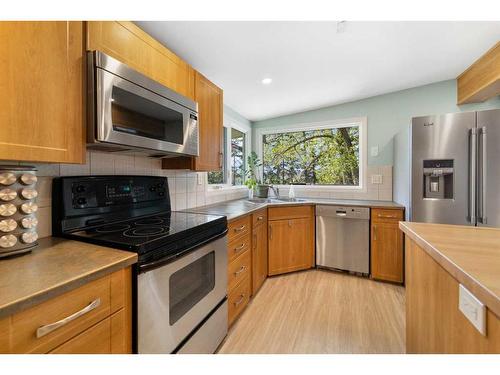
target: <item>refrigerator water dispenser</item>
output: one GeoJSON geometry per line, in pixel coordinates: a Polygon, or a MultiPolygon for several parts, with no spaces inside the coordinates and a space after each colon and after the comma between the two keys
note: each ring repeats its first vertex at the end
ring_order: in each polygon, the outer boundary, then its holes
{"type": "Polygon", "coordinates": [[[423,198],[432,199],[453,199],[454,181],[453,177],[454,171],[453,165],[455,161],[451,160],[423,160],[423,194],[423,198]]]}

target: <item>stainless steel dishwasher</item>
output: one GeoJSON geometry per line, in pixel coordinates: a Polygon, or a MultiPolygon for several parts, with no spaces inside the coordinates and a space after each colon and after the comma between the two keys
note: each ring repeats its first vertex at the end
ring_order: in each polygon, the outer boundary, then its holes
{"type": "Polygon", "coordinates": [[[366,207],[354,207],[323,205],[316,206],[316,262],[318,267],[342,270],[369,275],[369,227],[370,209],[366,207]]]}

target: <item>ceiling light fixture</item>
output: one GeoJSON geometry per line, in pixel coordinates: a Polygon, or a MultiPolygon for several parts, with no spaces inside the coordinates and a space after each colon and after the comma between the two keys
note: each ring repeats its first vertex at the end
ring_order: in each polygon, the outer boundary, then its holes
{"type": "Polygon", "coordinates": [[[341,21],[337,22],[337,28],[336,32],[339,33],[343,33],[345,32],[346,22],[344,19],[343,21],[341,21]]]}
{"type": "Polygon", "coordinates": [[[263,85],[268,85],[272,83],[272,79],[270,78],[263,78],[265,79],[261,79],[263,80],[261,81],[263,85]]]}

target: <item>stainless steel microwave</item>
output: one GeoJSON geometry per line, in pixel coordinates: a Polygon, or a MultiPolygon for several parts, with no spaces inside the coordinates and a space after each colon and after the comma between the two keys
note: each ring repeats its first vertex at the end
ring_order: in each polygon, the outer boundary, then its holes
{"type": "Polygon", "coordinates": [[[104,151],[118,152],[139,151],[151,156],[162,157],[177,155],[198,155],[198,106],[196,102],[173,91],[113,58],[99,51],[88,52],[88,115],[87,138],[88,148],[104,151]]]}

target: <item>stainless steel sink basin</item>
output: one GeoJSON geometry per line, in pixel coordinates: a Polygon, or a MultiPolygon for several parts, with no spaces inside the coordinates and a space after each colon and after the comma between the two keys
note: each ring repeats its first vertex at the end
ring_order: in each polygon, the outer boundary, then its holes
{"type": "Polygon", "coordinates": [[[298,198],[284,198],[279,197],[281,198],[256,198],[248,199],[247,201],[251,203],[257,204],[270,203],[276,203],[297,202],[302,202],[306,201],[306,199],[298,198]]]}

